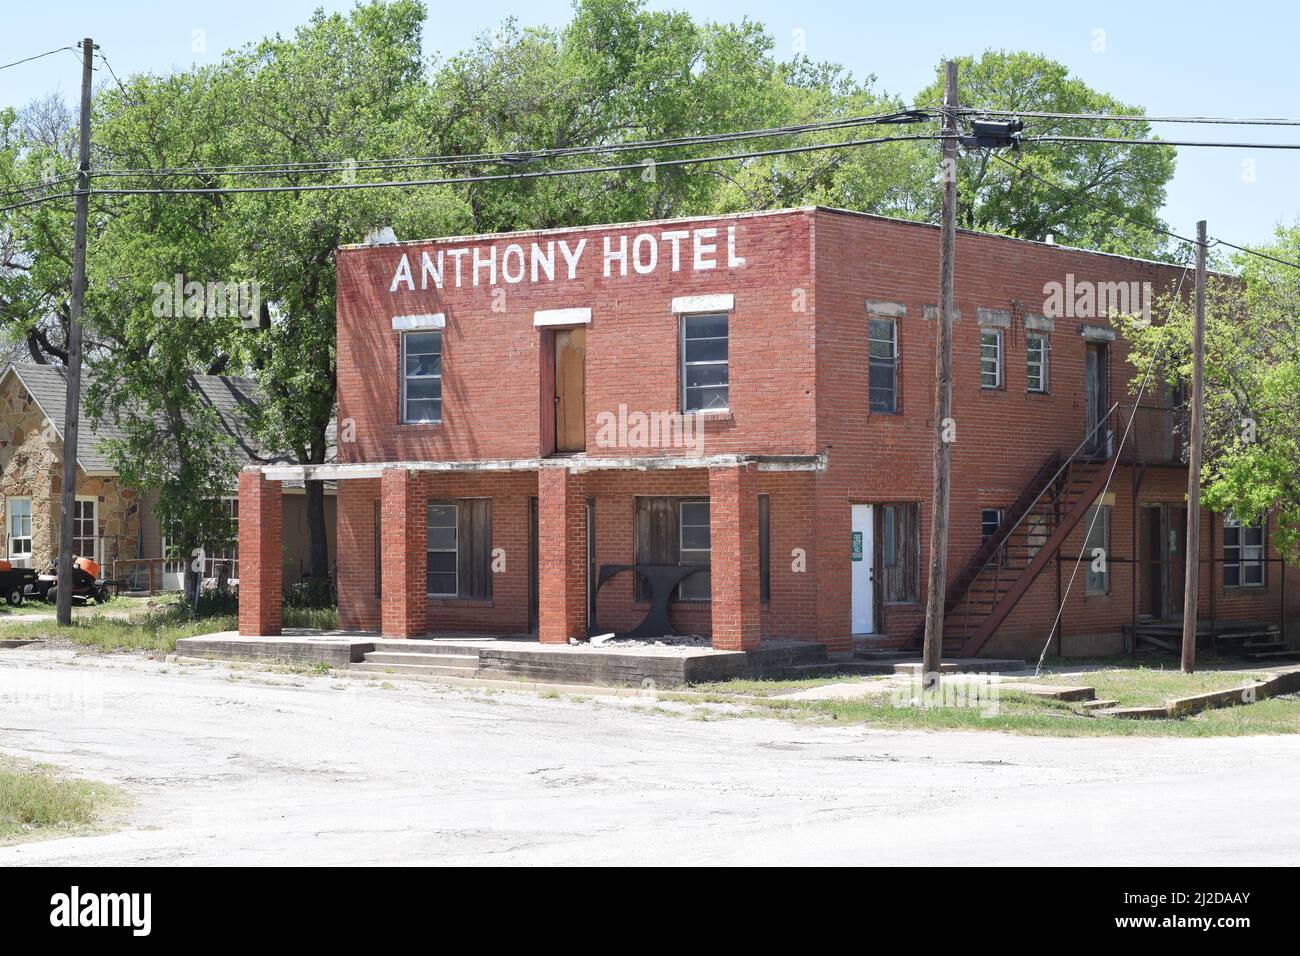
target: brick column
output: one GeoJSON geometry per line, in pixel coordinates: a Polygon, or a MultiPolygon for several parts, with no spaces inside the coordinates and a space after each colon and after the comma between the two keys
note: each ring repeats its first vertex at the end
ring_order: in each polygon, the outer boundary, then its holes
{"type": "Polygon", "coordinates": [[[569,637],[586,637],[586,537],[585,502],[581,492],[581,480],[564,468],[542,468],[538,472],[539,596],[539,638],[542,643],[567,643],[569,637]]]}
{"type": "Polygon", "coordinates": [[[382,587],[381,612],[381,627],[384,638],[407,638],[425,633],[427,604],[426,583],[427,497],[424,476],[406,469],[384,469],[381,479],[382,587]]]}
{"type": "Polygon", "coordinates": [[[239,477],[239,510],[238,535],[240,566],[240,581],[238,614],[239,634],[246,636],[275,636],[281,634],[282,620],[283,542],[283,508],[281,482],[267,480],[259,470],[242,471],[239,477]]]}
{"type": "Polygon", "coordinates": [[[752,466],[709,468],[711,556],[712,645],[716,648],[732,650],[755,650],[761,642],[761,614],[759,573],[757,475],[752,466]]]}

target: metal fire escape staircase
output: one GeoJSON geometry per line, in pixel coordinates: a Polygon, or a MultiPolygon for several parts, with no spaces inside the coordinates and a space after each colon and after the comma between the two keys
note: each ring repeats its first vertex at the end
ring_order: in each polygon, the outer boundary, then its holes
{"type": "MultiPolygon", "coordinates": [[[[975,657],[1018,604],[1042,571],[1055,561],[1062,546],[1104,489],[1119,450],[1105,441],[1101,451],[1096,450],[1093,435],[1104,434],[1105,419],[1065,461],[1056,455],[1043,464],[1014,503],[1005,510],[1003,521],[949,584],[945,600],[943,651],[945,657],[975,657]]],[[[924,636],[924,622],[911,635],[910,646],[920,649],[924,636]]]]}

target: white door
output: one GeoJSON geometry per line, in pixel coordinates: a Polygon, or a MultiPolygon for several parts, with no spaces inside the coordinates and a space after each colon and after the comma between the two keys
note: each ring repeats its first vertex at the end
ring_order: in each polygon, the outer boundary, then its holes
{"type": "Polygon", "coordinates": [[[851,538],[851,626],[854,636],[874,633],[874,617],[873,514],[871,505],[852,505],[851,538]]]}

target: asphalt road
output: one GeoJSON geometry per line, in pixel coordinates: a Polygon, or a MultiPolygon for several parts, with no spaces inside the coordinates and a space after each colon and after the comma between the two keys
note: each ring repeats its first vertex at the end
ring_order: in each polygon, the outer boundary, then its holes
{"type": "Polygon", "coordinates": [[[0,848],[0,864],[575,864],[842,863],[855,864],[1293,864],[1300,854],[1300,737],[1180,739],[1052,739],[977,733],[887,732],[748,718],[697,719],[692,709],[643,699],[573,699],[396,681],[387,686],[360,680],[164,664],[126,655],[76,657],[69,651],[27,648],[0,652],[0,751],[120,785],[134,798],[117,831],[0,848]]]}

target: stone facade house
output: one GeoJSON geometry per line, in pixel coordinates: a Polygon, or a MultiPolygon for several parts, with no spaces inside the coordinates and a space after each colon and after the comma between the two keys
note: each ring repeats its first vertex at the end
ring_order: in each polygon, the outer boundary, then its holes
{"type": "MultiPolygon", "coordinates": [[[[0,556],[16,566],[47,567],[58,557],[66,374],[61,366],[11,364],[0,375],[0,532],[0,556]]],[[[146,588],[151,564],[156,588],[179,588],[182,566],[167,553],[166,535],[154,513],[157,491],[124,486],[101,448],[102,440],[123,434],[110,422],[93,429],[83,406],[77,453],[77,492],[73,534],[77,552],[101,563],[105,577],[128,579],[146,588]]],[[[264,463],[278,459],[261,454],[249,439],[242,410],[259,399],[253,380],[234,376],[196,376],[196,385],[220,416],[245,463],[264,463]]],[[[283,561],[286,584],[299,580],[309,565],[305,499],[301,485],[288,490],[283,561]]],[[[234,541],[211,548],[204,574],[215,577],[222,562],[228,564],[231,577],[238,579],[238,547],[234,541]]],[[[326,488],[326,520],[332,568],[335,551],[334,489],[326,488]]],[[[226,507],[238,519],[236,488],[232,486],[226,507]]],[[[83,397],[93,381],[93,373],[83,371],[83,397]]]]}

